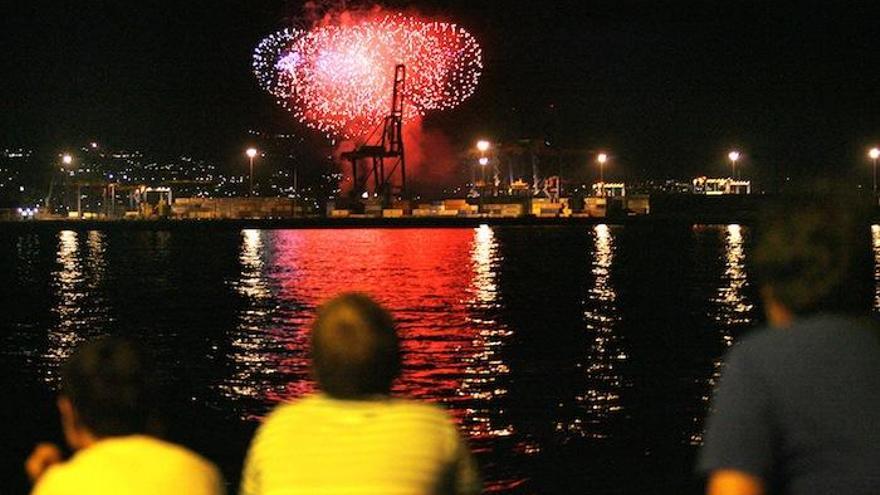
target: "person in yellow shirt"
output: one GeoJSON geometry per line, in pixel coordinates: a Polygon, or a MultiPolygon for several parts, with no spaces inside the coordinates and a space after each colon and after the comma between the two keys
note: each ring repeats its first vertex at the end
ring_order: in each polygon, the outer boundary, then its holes
{"type": "Polygon", "coordinates": [[[339,296],[320,308],[311,333],[312,367],[320,392],[292,403],[281,405],[270,414],[258,430],[248,452],[241,484],[241,495],[302,494],[379,494],[384,495],[473,494],[480,493],[481,485],[473,458],[450,416],[439,407],[391,396],[392,383],[399,374],[401,357],[399,342],[392,316],[366,295],[352,293],[339,296]]]}
{"type": "Polygon", "coordinates": [[[154,427],[155,381],[149,359],[136,345],[123,339],[105,338],[83,345],[65,364],[62,371],[62,388],[58,403],[65,437],[75,455],[64,463],[59,448],[51,444],[39,444],[26,463],[26,471],[34,484],[32,495],[184,494],[191,495],[219,495],[225,492],[221,475],[214,465],[191,451],[147,434],[154,427]]]}

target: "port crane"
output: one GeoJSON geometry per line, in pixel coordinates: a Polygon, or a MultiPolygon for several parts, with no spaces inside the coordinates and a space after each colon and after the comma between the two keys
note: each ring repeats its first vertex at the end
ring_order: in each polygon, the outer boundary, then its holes
{"type": "Polygon", "coordinates": [[[353,184],[351,194],[356,199],[364,199],[370,197],[369,184],[372,178],[372,193],[387,205],[394,199],[406,198],[407,194],[406,167],[403,137],[403,112],[406,69],[402,63],[395,66],[393,83],[391,111],[365,141],[353,150],[342,153],[341,158],[349,162],[351,167],[353,184]],[[381,129],[381,136],[376,141],[375,134],[381,129]]]}

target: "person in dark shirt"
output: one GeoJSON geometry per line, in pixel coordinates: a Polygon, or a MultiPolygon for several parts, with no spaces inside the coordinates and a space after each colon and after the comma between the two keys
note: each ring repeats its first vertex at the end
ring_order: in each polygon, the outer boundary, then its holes
{"type": "Polygon", "coordinates": [[[710,495],[756,495],[766,493],[861,495],[880,493],[880,331],[868,317],[874,292],[869,225],[856,205],[836,198],[788,199],[765,214],[758,226],[754,260],[769,327],[749,335],[731,349],[715,395],[697,468],[708,476],[707,491],[710,495]]]}

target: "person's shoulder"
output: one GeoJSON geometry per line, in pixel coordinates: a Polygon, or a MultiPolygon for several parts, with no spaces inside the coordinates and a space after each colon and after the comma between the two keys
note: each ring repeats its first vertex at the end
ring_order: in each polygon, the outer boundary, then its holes
{"type": "Polygon", "coordinates": [[[456,421],[453,417],[445,408],[438,404],[410,399],[399,398],[390,400],[388,414],[396,418],[403,423],[429,425],[434,428],[441,428],[442,430],[451,432],[457,429],[456,421]]]}
{"type": "Polygon", "coordinates": [[[848,349],[870,347],[876,349],[880,330],[872,319],[830,314],[819,314],[796,320],[790,327],[784,328],[763,327],[754,331],[737,341],[728,354],[728,361],[746,361],[754,365],[778,362],[783,365],[791,359],[797,359],[805,352],[820,354],[842,352],[848,349]]]}
{"type": "Polygon", "coordinates": [[[50,467],[36,483],[30,495],[54,495],[84,493],[88,493],[93,490],[95,481],[101,478],[105,465],[106,459],[111,458],[116,454],[114,447],[111,441],[103,440],[96,444],[78,451],[68,460],[50,467]]]}
{"type": "Polygon", "coordinates": [[[278,404],[263,418],[262,427],[270,424],[294,419],[305,414],[316,411],[324,406],[323,402],[318,394],[311,394],[295,400],[285,401],[278,404]]]}
{"type": "Polygon", "coordinates": [[[50,468],[34,489],[34,495],[53,495],[83,493],[95,493],[96,483],[104,483],[110,474],[113,481],[102,489],[122,483],[130,483],[136,479],[176,480],[187,484],[188,492],[197,495],[222,493],[222,475],[215,465],[198,454],[182,446],[145,435],[133,435],[104,439],[78,452],[67,462],[50,468]],[[136,474],[130,466],[138,466],[136,474]]]}
{"type": "Polygon", "coordinates": [[[725,374],[729,380],[731,376],[745,374],[751,376],[756,376],[766,374],[772,374],[774,367],[778,365],[780,358],[791,351],[792,346],[790,340],[790,336],[786,334],[786,330],[765,326],[754,330],[737,340],[734,344],[726,353],[724,359],[726,370],[725,374]]]}
{"type": "Polygon", "coordinates": [[[454,425],[454,421],[443,407],[431,403],[405,398],[393,398],[371,401],[355,401],[337,400],[321,394],[313,394],[291,402],[286,402],[279,405],[269,413],[260,426],[261,432],[272,431],[277,429],[286,430],[298,424],[310,424],[319,419],[323,420],[338,415],[368,412],[375,417],[396,418],[403,420],[416,420],[438,424],[447,424],[454,425]]]}
{"type": "Polygon", "coordinates": [[[155,462],[164,466],[174,476],[179,476],[181,480],[185,479],[191,494],[207,494],[222,493],[223,478],[218,467],[206,458],[184,446],[156,438],[143,436],[138,438],[144,446],[148,444],[152,446],[152,451],[155,456],[155,462]]]}
{"type": "Polygon", "coordinates": [[[767,326],[763,326],[740,338],[731,348],[729,353],[731,357],[752,357],[779,349],[779,345],[783,345],[786,338],[785,331],[767,326]]]}
{"type": "Polygon", "coordinates": [[[438,442],[447,459],[456,460],[466,456],[467,448],[466,444],[463,440],[456,420],[442,405],[409,399],[394,399],[391,406],[391,416],[400,427],[415,436],[424,435],[424,438],[430,438],[438,442]]]}
{"type": "Polygon", "coordinates": [[[858,340],[866,336],[875,337],[878,331],[877,322],[870,318],[831,314],[819,314],[798,319],[789,328],[777,328],[765,327],[755,331],[742,339],[737,345],[745,352],[756,352],[763,350],[783,349],[787,346],[797,346],[812,342],[831,341],[844,342],[848,340],[858,340]]]}
{"type": "Polygon", "coordinates": [[[796,323],[794,327],[798,332],[792,332],[805,339],[809,338],[823,340],[831,338],[838,340],[849,340],[856,341],[866,338],[875,339],[880,331],[877,321],[873,318],[865,316],[861,317],[832,314],[819,314],[796,323]]]}
{"type": "Polygon", "coordinates": [[[167,453],[168,457],[176,458],[182,463],[188,464],[207,469],[214,469],[215,465],[199,454],[181,445],[158,439],[150,438],[149,441],[153,442],[159,449],[167,453]]]}
{"type": "Polygon", "coordinates": [[[326,417],[330,412],[328,406],[319,394],[311,394],[298,399],[282,402],[275,406],[261,421],[257,431],[257,438],[269,436],[279,432],[288,432],[291,428],[295,429],[313,423],[316,419],[326,417]]]}
{"type": "Polygon", "coordinates": [[[77,493],[80,488],[77,483],[76,468],[73,460],[50,467],[37,482],[34,487],[30,495],[57,495],[77,493]]]}
{"type": "Polygon", "coordinates": [[[219,476],[219,471],[214,464],[197,453],[181,445],[150,436],[142,435],[135,435],[108,441],[102,448],[101,456],[115,456],[119,457],[134,456],[151,459],[156,463],[166,467],[189,472],[194,476],[199,475],[211,478],[219,476]]]}

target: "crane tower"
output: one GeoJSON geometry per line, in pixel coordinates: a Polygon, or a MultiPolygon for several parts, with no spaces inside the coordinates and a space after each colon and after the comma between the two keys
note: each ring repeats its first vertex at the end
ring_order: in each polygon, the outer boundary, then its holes
{"type": "Polygon", "coordinates": [[[361,144],[351,151],[342,153],[341,157],[351,164],[353,185],[352,194],[356,199],[362,197],[366,193],[368,197],[371,192],[386,204],[390,204],[393,198],[405,198],[407,193],[406,180],[406,169],[403,136],[403,94],[405,87],[406,66],[399,64],[395,66],[393,85],[391,112],[384,119],[381,125],[381,136],[377,143],[373,140],[376,130],[361,144]],[[370,182],[372,182],[372,191],[369,190],[370,182]]]}

